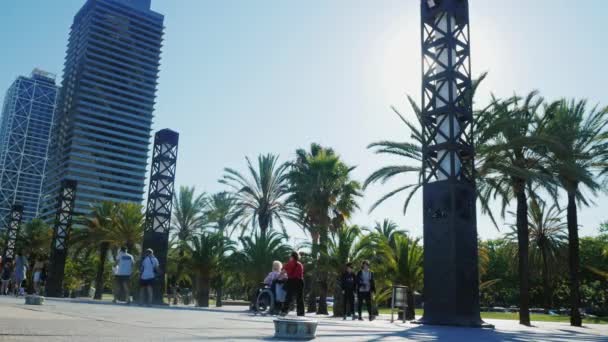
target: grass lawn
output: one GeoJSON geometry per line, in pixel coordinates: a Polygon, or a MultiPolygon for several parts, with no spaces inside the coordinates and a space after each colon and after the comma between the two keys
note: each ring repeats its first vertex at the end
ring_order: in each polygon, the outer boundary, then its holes
{"type": "MultiPolygon", "coordinates": [[[[496,319],[515,320],[519,320],[518,313],[487,312],[482,312],[481,315],[482,319],[496,319]]],[[[537,314],[531,313],[531,320],[534,321],[561,322],[570,323],[569,316],[553,316],[542,314],[537,314]]],[[[585,323],[592,324],[608,324],[608,317],[598,317],[596,318],[586,318],[582,321],[585,323]]],[[[390,314],[390,309],[386,308],[382,308],[378,311],[383,314],[390,314]]],[[[420,318],[423,314],[423,309],[416,309],[416,316],[420,318]]]]}

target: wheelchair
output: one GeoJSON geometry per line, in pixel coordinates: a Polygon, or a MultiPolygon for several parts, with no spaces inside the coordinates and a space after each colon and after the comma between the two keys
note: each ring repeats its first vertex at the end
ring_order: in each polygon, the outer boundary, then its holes
{"type": "MultiPolygon", "coordinates": [[[[262,283],[260,287],[257,291],[252,308],[255,315],[275,315],[279,314],[283,306],[283,301],[278,301],[272,288],[272,287],[262,283]]],[[[275,288],[282,285],[275,282],[275,288]]]]}

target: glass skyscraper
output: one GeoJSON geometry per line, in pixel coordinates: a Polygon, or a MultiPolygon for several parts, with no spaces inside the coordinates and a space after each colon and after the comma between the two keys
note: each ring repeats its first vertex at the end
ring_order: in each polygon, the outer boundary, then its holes
{"type": "Polygon", "coordinates": [[[71,179],[78,181],[75,214],[85,214],[90,211],[93,204],[105,200],[142,203],[143,198],[148,154],[163,35],[163,16],[151,10],[151,0],[87,0],[75,17],[71,27],[63,78],[51,149],[51,168],[46,182],[47,202],[45,216],[52,219],[61,180],[71,179]]]}
{"type": "Polygon", "coordinates": [[[58,88],[55,83],[55,75],[35,69],[30,77],[20,76],[15,80],[8,90],[5,97],[0,124],[0,229],[6,229],[6,220],[14,204],[21,204],[24,208],[23,219],[25,223],[39,214],[43,181],[46,171],[50,132],[56,107],[58,88]]]}

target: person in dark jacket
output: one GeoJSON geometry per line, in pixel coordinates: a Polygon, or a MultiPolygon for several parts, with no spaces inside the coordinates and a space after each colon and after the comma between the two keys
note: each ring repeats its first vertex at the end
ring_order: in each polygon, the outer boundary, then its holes
{"type": "Polygon", "coordinates": [[[366,303],[370,322],[374,319],[372,312],[372,296],[375,292],[375,281],[373,272],[370,270],[369,261],[363,261],[361,270],[357,273],[356,280],[358,303],[358,308],[359,320],[362,320],[362,310],[363,302],[367,302],[366,303]]]}
{"type": "Polygon", "coordinates": [[[356,284],[356,276],[353,271],[352,263],[346,263],[346,269],[342,276],[341,281],[341,287],[343,295],[343,312],[344,316],[343,318],[345,321],[349,314],[352,315],[352,319],[355,320],[356,317],[354,304],[356,284]]]}

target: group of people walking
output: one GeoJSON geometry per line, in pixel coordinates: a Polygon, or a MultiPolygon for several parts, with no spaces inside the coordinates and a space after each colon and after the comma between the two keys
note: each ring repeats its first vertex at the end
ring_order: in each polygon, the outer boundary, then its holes
{"type": "MultiPolygon", "coordinates": [[[[126,247],[122,247],[118,253],[114,267],[115,280],[114,297],[113,302],[117,303],[120,298],[124,297],[127,304],[131,304],[130,285],[131,279],[135,265],[135,259],[128,251],[126,247]]],[[[140,268],[139,287],[140,285],[139,300],[140,304],[144,304],[151,305],[153,298],[153,287],[156,280],[160,275],[159,260],[155,257],[152,249],[147,249],[144,253],[140,264],[140,268]]]]}
{"type": "MultiPolygon", "coordinates": [[[[28,271],[30,267],[28,260],[21,252],[17,252],[14,259],[5,259],[0,262],[0,295],[10,295],[21,296],[25,294],[27,285],[26,283],[28,271]]],[[[46,280],[46,264],[43,258],[37,258],[32,268],[32,275],[33,277],[31,285],[35,294],[41,294],[43,291],[43,286],[46,280]]]]}
{"type": "MultiPolygon", "coordinates": [[[[292,302],[296,300],[296,310],[297,316],[305,316],[304,301],[304,268],[301,262],[299,261],[300,257],[298,253],[294,251],[291,255],[289,261],[283,266],[280,261],[274,261],[272,270],[264,280],[264,284],[272,289],[275,298],[275,302],[278,303],[281,315],[287,315],[292,302]]],[[[367,306],[368,316],[371,322],[374,318],[372,307],[372,297],[376,290],[374,275],[370,268],[369,260],[362,263],[361,268],[357,273],[354,273],[353,264],[349,263],[345,265],[345,270],[340,279],[339,285],[342,290],[344,319],[351,315],[353,320],[357,319],[355,311],[355,295],[358,300],[358,320],[362,320],[362,312],[363,304],[367,306]]]]}

